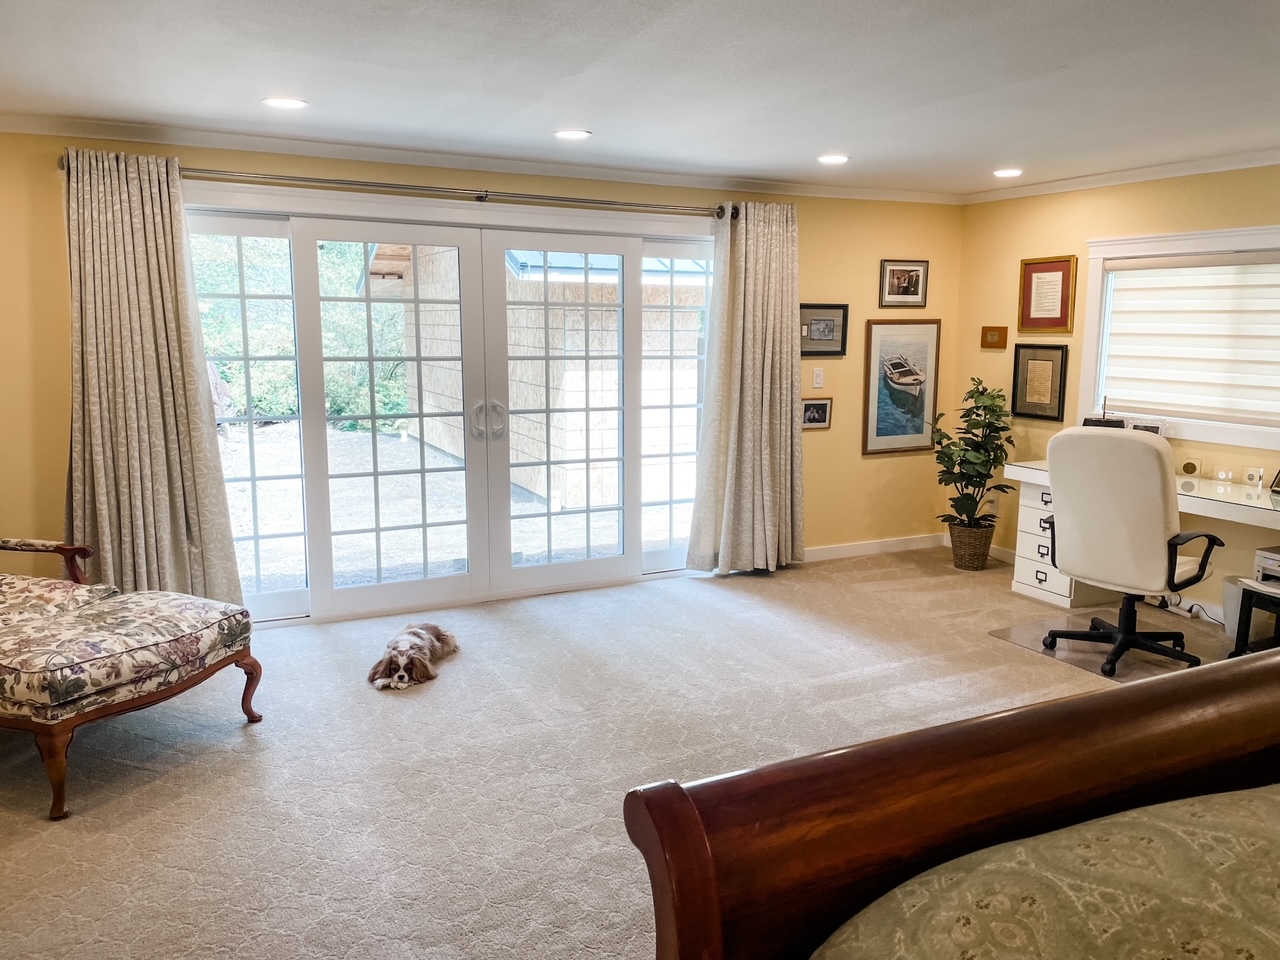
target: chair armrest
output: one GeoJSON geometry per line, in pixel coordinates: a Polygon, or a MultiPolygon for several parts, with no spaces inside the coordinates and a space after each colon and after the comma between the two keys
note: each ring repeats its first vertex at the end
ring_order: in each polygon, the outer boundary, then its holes
{"type": "Polygon", "coordinates": [[[1168,540],[1168,586],[1171,591],[1178,592],[1202,580],[1206,574],[1211,554],[1214,548],[1225,546],[1225,542],[1215,535],[1203,532],[1184,532],[1176,535],[1168,540]],[[1196,573],[1182,581],[1175,581],[1179,546],[1201,538],[1207,541],[1196,573]]]}
{"type": "Polygon", "coordinates": [[[1055,569],[1057,568],[1056,559],[1056,529],[1054,515],[1050,515],[1044,519],[1050,534],[1050,560],[1051,564],[1055,569]]]}
{"type": "Polygon", "coordinates": [[[70,579],[77,584],[86,584],[88,580],[80,562],[92,556],[94,552],[92,547],[85,545],[71,545],[56,541],[16,538],[0,538],[0,550],[31,552],[56,553],[60,555],[65,563],[70,579]]]}

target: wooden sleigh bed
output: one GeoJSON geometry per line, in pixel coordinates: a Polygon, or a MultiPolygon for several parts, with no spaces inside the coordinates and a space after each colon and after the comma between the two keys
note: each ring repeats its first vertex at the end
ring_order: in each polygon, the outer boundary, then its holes
{"type": "Polygon", "coordinates": [[[919,873],[964,854],[1121,811],[1170,800],[1280,783],[1280,650],[1085,694],[685,784],[667,781],[633,789],[625,798],[624,813],[628,834],[647,860],[655,910],[658,960],[778,960],[809,957],[840,925],[880,896],[919,873]]]}

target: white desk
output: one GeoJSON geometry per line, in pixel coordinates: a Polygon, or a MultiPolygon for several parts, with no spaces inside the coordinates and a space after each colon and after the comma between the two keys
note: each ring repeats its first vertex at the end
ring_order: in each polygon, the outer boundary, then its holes
{"type": "MultiPolygon", "coordinates": [[[[1005,464],[1004,479],[1020,483],[1019,517],[1013,591],[1063,607],[1078,607],[1110,602],[1117,595],[1066,577],[1050,564],[1050,543],[1047,518],[1053,511],[1047,460],[1005,464]]],[[[1179,512],[1280,530],[1280,496],[1273,496],[1267,488],[1218,482],[1210,479],[1184,477],[1177,479],[1179,512]]]]}

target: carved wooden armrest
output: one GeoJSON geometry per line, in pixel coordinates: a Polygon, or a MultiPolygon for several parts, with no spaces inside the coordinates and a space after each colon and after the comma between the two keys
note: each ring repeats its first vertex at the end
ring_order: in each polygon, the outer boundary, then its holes
{"type": "Polygon", "coordinates": [[[65,563],[70,579],[77,584],[87,584],[87,578],[81,562],[93,555],[94,551],[92,547],[85,545],[71,545],[56,541],[20,538],[0,538],[0,550],[27,552],[56,553],[60,555],[65,563]]]}

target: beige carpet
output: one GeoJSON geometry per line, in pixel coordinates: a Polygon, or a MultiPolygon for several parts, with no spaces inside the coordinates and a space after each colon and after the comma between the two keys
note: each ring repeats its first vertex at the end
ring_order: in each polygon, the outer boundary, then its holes
{"type": "Polygon", "coordinates": [[[82,729],[71,751],[71,819],[49,824],[47,785],[29,736],[0,733],[0,958],[272,958],[636,958],[653,957],[652,923],[643,861],[624,835],[620,803],[628,787],[664,777],[695,778],[1071,693],[1113,688],[1112,682],[988,635],[992,627],[1044,618],[1047,607],[1011,593],[1007,566],[967,575],[950,569],[948,553],[938,549],[809,565],[770,577],[683,579],[460,608],[430,615],[455,630],[464,649],[435,683],[400,693],[376,693],[364,675],[400,618],[259,631],[253,644],[266,672],[256,703],[267,719],[247,727],[238,711],[239,672],[232,670],[164,705],[82,729]]]}

